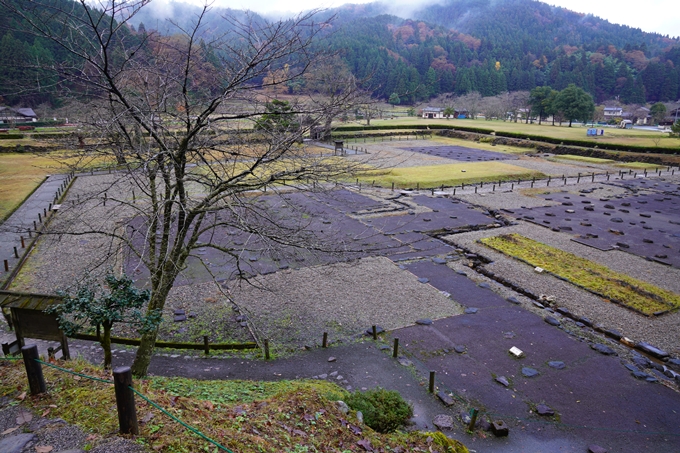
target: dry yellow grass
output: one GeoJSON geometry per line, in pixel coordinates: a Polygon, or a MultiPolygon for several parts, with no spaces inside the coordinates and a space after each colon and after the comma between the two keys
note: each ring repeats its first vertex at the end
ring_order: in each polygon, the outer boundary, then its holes
{"type": "Polygon", "coordinates": [[[396,188],[434,188],[442,186],[449,187],[467,183],[489,182],[522,179],[526,180],[535,177],[544,177],[542,173],[502,162],[476,162],[456,164],[397,168],[386,170],[375,170],[364,173],[359,179],[368,183],[375,181],[376,185],[389,188],[393,182],[396,188]]]}

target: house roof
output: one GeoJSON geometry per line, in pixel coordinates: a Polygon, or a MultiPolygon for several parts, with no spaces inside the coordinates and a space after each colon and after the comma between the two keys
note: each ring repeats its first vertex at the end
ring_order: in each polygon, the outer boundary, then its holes
{"type": "Polygon", "coordinates": [[[443,108],[437,107],[427,107],[423,108],[423,111],[434,112],[440,112],[444,110],[443,108]]]}
{"type": "Polygon", "coordinates": [[[0,306],[4,308],[18,308],[23,309],[38,310],[42,311],[53,305],[62,303],[62,299],[58,296],[38,294],[0,290],[0,306]]]}
{"type": "Polygon", "coordinates": [[[7,114],[14,114],[28,118],[37,118],[36,113],[30,108],[15,108],[4,106],[0,106],[0,116],[7,116],[7,114]]]}

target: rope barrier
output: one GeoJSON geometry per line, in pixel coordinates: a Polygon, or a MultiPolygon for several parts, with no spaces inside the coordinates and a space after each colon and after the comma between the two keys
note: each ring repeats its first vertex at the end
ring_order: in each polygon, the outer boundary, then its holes
{"type": "Polygon", "coordinates": [[[75,371],[60,367],[56,365],[43,361],[39,359],[33,359],[37,362],[70,374],[94,381],[110,384],[114,384],[112,380],[108,380],[95,377],[76,372],[75,371]]]}
{"type": "Polygon", "coordinates": [[[229,453],[233,453],[231,450],[212,439],[208,437],[197,429],[187,424],[167,411],[163,408],[148,398],[132,387],[129,387],[132,391],[145,401],[184,427],[205,440],[211,443],[217,447],[229,453]]]}
{"type": "MultiPolygon", "coordinates": [[[[132,391],[142,399],[169,417],[173,420],[200,437],[228,453],[234,453],[234,452],[207,436],[197,429],[189,425],[170,413],[160,406],[132,387],[129,387],[132,391]]],[[[33,359],[39,363],[61,371],[87,379],[108,384],[113,384],[113,380],[108,380],[84,374],[43,361],[39,359],[33,359]]],[[[0,357],[0,360],[23,360],[23,357],[0,357]]]]}

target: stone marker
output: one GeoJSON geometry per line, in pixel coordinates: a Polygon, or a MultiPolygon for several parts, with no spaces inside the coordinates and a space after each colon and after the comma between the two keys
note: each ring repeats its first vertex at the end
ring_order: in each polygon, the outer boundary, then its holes
{"type": "Polygon", "coordinates": [[[523,351],[518,348],[514,346],[509,350],[509,351],[512,355],[518,358],[522,357],[524,355],[523,351]]]}
{"type": "Polygon", "coordinates": [[[499,420],[497,421],[492,422],[491,426],[491,430],[496,437],[503,437],[508,436],[509,432],[509,428],[508,427],[503,421],[499,420]]]}

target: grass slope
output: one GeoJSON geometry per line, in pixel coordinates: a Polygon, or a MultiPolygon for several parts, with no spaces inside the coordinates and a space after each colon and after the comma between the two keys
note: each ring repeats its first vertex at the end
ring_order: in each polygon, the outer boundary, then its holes
{"type": "Polygon", "coordinates": [[[535,267],[540,267],[551,273],[604,298],[636,310],[646,315],[677,309],[680,305],[680,296],[671,292],[623,274],[612,271],[607,267],[558,249],[549,246],[517,234],[508,234],[499,236],[480,239],[481,243],[507,255],[525,262],[535,267]]]}
{"type": "Polygon", "coordinates": [[[587,163],[600,164],[611,164],[616,162],[612,159],[607,159],[582,156],[567,154],[561,154],[559,155],[555,155],[553,158],[557,160],[567,160],[587,163]]]}
{"type": "MultiPolygon", "coordinates": [[[[365,451],[357,442],[371,446],[376,451],[392,451],[399,447],[404,451],[448,451],[456,453],[467,453],[467,449],[456,441],[448,443],[449,450],[440,443],[447,441],[431,433],[407,433],[379,434],[365,426],[359,426],[354,414],[343,414],[333,401],[346,397],[347,393],[336,385],[325,381],[290,381],[268,382],[236,381],[201,381],[182,378],[153,377],[134,382],[135,389],[172,414],[222,445],[237,453],[264,452],[365,451]]],[[[0,394],[43,416],[58,417],[77,425],[89,434],[87,450],[119,429],[113,386],[63,372],[47,366],[43,367],[48,393],[33,397],[25,397],[28,388],[23,361],[0,361],[0,394]]],[[[152,451],[181,452],[217,451],[217,447],[186,429],[136,395],[136,407],[141,429],[137,441],[152,451]]],[[[107,373],[84,362],[76,360],[61,365],[83,374],[103,379],[112,379],[107,373]]]]}
{"type": "Polygon", "coordinates": [[[375,181],[376,185],[383,187],[390,187],[393,182],[396,188],[414,188],[418,185],[422,188],[435,188],[443,186],[449,187],[466,183],[492,182],[522,179],[526,180],[535,177],[539,178],[544,176],[542,173],[502,162],[492,161],[488,162],[478,162],[442,165],[396,168],[385,170],[375,170],[364,173],[359,179],[367,183],[375,181]]]}

